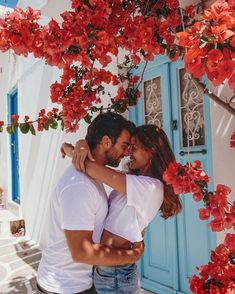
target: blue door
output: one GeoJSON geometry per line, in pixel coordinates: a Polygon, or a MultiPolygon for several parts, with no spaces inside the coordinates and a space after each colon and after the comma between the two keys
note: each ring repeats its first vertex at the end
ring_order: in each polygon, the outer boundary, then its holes
{"type": "MultiPolygon", "coordinates": [[[[19,164],[18,143],[18,129],[14,134],[10,134],[9,137],[10,151],[11,171],[11,190],[12,200],[18,203],[20,203],[19,184],[19,164]]],[[[11,116],[14,114],[18,114],[18,96],[17,91],[15,88],[13,91],[8,94],[8,121],[9,125],[11,122],[11,116]]]]}
{"type": "MultiPolygon", "coordinates": [[[[190,153],[190,160],[193,161],[197,159],[201,160],[207,172],[212,178],[210,141],[211,143],[210,132],[209,101],[192,82],[183,67],[182,63],[171,63],[166,57],[160,57],[149,64],[144,74],[141,91],[142,95],[137,106],[130,111],[130,119],[139,124],[149,123],[158,125],[164,129],[170,139],[177,161],[184,163],[189,160],[188,155],[190,153]]],[[[183,207],[183,212],[178,216],[166,221],[159,216],[156,217],[147,230],[145,238],[145,252],[141,264],[142,286],[147,289],[159,294],[170,293],[190,293],[189,289],[188,278],[196,272],[196,266],[207,263],[209,259],[210,251],[215,245],[215,238],[209,230],[207,223],[199,220],[197,210],[199,206],[192,199],[190,195],[182,196],[183,207]]],[[[134,73],[136,74],[141,73],[141,68],[134,73]]]]}

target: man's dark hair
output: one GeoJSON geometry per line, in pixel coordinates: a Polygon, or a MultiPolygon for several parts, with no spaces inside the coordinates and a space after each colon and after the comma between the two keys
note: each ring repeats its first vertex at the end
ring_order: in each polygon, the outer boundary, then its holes
{"type": "Polygon", "coordinates": [[[133,132],[135,127],[134,123],[131,122],[127,120],[122,116],[118,114],[109,112],[105,113],[102,113],[97,116],[92,122],[89,126],[87,132],[86,139],[91,150],[95,149],[97,145],[101,142],[102,137],[106,135],[110,138],[113,144],[115,144],[118,138],[123,130],[127,130],[131,135],[133,132]]]}

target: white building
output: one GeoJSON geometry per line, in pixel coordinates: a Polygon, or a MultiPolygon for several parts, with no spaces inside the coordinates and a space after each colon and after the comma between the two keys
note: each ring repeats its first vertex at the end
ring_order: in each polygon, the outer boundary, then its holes
{"type": "MultiPolygon", "coordinates": [[[[152,62],[147,68],[142,85],[142,96],[137,107],[129,112],[129,118],[139,124],[152,122],[163,126],[171,140],[177,159],[183,162],[187,161],[188,151],[186,135],[189,127],[191,134],[200,133],[200,138],[191,139],[189,150],[191,160],[198,159],[202,161],[212,180],[212,188],[221,183],[230,186],[235,191],[234,169],[235,155],[234,150],[229,147],[230,136],[235,129],[235,118],[222,108],[206,97],[203,103],[202,93],[191,84],[185,75],[182,63],[171,63],[166,57],[161,57],[152,62]],[[198,117],[189,124],[183,122],[185,118],[184,92],[187,87],[194,87],[198,94],[196,99],[192,99],[191,111],[198,117]]],[[[12,140],[6,132],[0,134],[0,187],[4,187],[7,208],[17,219],[25,219],[27,236],[43,247],[45,241],[43,231],[48,204],[52,190],[60,176],[70,163],[68,159],[61,160],[60,147],[64,141],[74,143],[79,137],[83,138],[86,132],[86,124],[82,123],[79,130],[76,134],[69,134],[59,130],[39,133],[35,136],[18,133],[12,140]]],[[[140,266],[142,275],[142,286],[157,293],[189,293],[188,286],[188,278],[196,271],[194,266],[206,263],[209,257],[210,249],[215,247],[223,238],[223,234],[212,234],[209,230],[207,224],[198,219],[197,208],[202,206],[195,203],[190,196],[184,196],[184,212],[176,218],[168,221],[161,220],[158,216],[152,223],[146,235],[145,248],[145,253],[140,266]]],[[[19,57],[10,52],[0,53],[0,120],[6,121],[11,111],[17,110],[21,118],[26,114],[36,118],[38,111],[42,108],[51,109],[49,86],[60,76],[59,70],[54,67],[47,66],[43,60],[37,60],[31,57],[27,58],[19,57]]],[[[30,5],[34,8],[42,9],[42,15],[46,18],[51,17],[59,19],[59,13],[69,8],[70,1],[58,0],[37,0],[25,1],[18,1],[18,5],[24,8],[30,5]]],[[[213,89],[220,97],[229,98],[232,94],[227,87],[213,89]]],[[[193,2],[184,0],[182,4],[193,2]]],[[[235,192],[230,200],[235,200],[235,192]]]]}

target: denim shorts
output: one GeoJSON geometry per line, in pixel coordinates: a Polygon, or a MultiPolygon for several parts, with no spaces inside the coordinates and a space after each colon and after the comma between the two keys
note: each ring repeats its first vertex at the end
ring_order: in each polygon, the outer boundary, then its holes
{"type": "Polygon", "coordinates": [[[132,265],[118,266],[107,267],[105,266],[99,266],[94,268],[94,285],[96,290],[98,294],[139,294],[140,292],[139,280],[138,275],[137,268],[136,264],[130,264],[132,265]]]}

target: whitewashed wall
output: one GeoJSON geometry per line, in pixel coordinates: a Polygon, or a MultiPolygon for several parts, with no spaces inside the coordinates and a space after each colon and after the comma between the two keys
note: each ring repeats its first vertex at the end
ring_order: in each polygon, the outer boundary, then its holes
{"type": "MultiPolygon", "coordinates": [[[[211,108],[212,142],[212,156],[213,164],[214,184],[215,188],[217,184],[224,184],[228,186],[232,189],[231,198],[230,196],[231,202],[235,200],[235,152],[234,148],[230,148],[230,139],[231,135],[235,130],[235,117],[233,116],[227,111],[213,101],[212,100],[210,104],[211,108]]],[[[213,92],[226,101],[234,95],[230,89],[226,86],[221,86],[215,89],[212,87],[213,92]]],[[[221,242],[223,239],[224,232],[217,235],[218,242],[221,242]]],[[[233,106],[235,108],[235,102],[233,106]]]]}
{"type": "MultiPolygon", "coordinates": [[[[6,95],[8,87],[9,70],[8,66],[10,57],[8,53],[0,53],[0,107],[0,120],[6,121],[6,117],[7,103],[6,95]]],[[[0,185],[5,191],[5,197],[7,197],[8,193],[8,180],[9,166],[8,161],[9,163],[8,156],[8,136],[6,132],[2,133],[0,133],[0,185]]]]}

